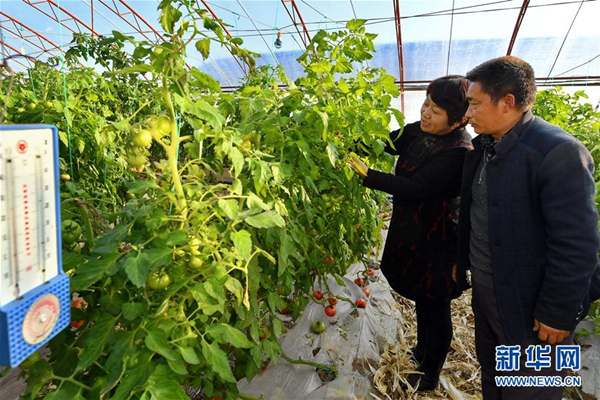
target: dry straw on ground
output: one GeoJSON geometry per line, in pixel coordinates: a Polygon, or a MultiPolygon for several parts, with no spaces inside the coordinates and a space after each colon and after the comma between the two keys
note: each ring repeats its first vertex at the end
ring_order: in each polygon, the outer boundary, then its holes
{"type": "Polygon", "coordinates": [[[473,316],[471,305],[471,295],[470,291],[452,302],[452,317],[454,329],[453,342],[443,369],[438,390],[422,393],[417,393],[409,387],[406,378],[408,374],[414,371],[415,366],[410,360],[409,349],[416,344],[416,317],[413,303],[403,297],[395,295],[400,310],[403,316],[403,320],[399,327],[399,336],[397,342],[386,346],[380,360],[378,369],[374,371],[373,385],[380,392],[371,394],[377,399],[437,399],[470,400],[481,399],[480,369],[475,354],[474,327],[473,316]]]}

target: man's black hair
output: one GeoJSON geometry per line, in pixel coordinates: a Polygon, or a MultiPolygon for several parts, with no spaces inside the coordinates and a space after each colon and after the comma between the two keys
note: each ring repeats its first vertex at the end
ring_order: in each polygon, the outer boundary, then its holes
{"type": "Polygon", "coordinates": [[[471,82],[476,82],[480,83],[482,91],[491,97],[493,103],[495,104],[503,97],[508,94],[512,94],[515,98],[515,104],[520,110],[525,110],[535,103],[536,92],[535,77],[533,69],[530,64],[514,56],[504,56],[484,62],[467,73],[466,78],[471,82]]]}

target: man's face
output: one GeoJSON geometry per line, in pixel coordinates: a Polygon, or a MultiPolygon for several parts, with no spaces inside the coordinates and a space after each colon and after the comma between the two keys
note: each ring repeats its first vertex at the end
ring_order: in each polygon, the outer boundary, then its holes
{"type": "Polygon", "coordinates": [[[479,82],[471,82],[467,92],[467,98],[469,102],[469,106],[466,115],[469,119],[469,123],[477,134],[488,134],[486,135],[502,134],[501,130],[503,129],[505,115],[502,111],[501,104],[501,100],[494,104],[490,96],[482,91],[481,86],[479,82]]]}

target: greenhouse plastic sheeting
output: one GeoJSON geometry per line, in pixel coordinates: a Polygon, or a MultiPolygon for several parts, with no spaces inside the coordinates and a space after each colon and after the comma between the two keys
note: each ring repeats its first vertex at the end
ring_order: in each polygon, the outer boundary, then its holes
{"type": "Polygon", "coordinates": [[[336,316],[332,318],[326,317],[322,305],[312,302],[307,306],[302,317],[296,321],[296,325],[285,334],[281,341],[282,350],[291,358],[311,361],[327,365],[334,364],[338,370],[338,377],[329,383],[322,382],[314,367],[301,364],[290,364],[281,358],[277,366],[271,361],[265,371],[256,376],[249,384],[245,379],[238,384],[239,390],[246,394],[273,400],[306,399],[316,400],[325,399],[374,398],[369,394],[376,391],[371,384],[372,368],[376,370],[380,355],[386,343],[397,340],[398,324],[402,317],[391,294],[390,286],[378,269],[368,287],[371,292],[370,298],[366,297],[361,289],[353,281],[366,267],[362,264],[354,264],[344,278],[345,287],[338,285],[333,277],[329,277],[328,284],[333,294],[353,299],[362,298],[368,299],[366,309],[357,309],[348,302],[338,300],[336,316]],[[315,321],[323,321],[328,328],[320,336],[311,331],[311,324],[315,321]]]}
{"type": "MultiPolygon", "coordinates": [[[[582,391],[588,394],[600,398],[600,336],[583,336],[577,338],[577,342],[582,346],[581,353],[581,369],[577,372],[582,378],[582,391]]],[[[594,332],[594,326],[592,321],[582,321],[575,330],[580,331],[584,329],[590,332],[594,332]]]]}

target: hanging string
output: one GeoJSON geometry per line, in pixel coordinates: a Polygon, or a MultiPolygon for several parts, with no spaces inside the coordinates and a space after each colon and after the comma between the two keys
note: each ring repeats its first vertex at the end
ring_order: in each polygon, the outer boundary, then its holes
{"type": "MultiPolygon", "coordinates": [[[[72,145],[71,141],[70,120],[70,115],[68,105],[68,94],[66,81],[65,66],[65,62],[64,53],[61,52],[61,71],[63,83],[63,88],[65,103],[65,115],[67,122],[67,137],[69,157],[69,164],[71,179],[75,180],[73,164],[72,145]]],[[[63,49],[63,45],[62,24],[59,22],[62,20],[61,13],[60,0],[57,0],[58,8],[58,15],[57,22],[59,26],[60,46],[63,49]]]]}
{"type": "Polygon", "coordinates": [[[453,26],[453,22],[455,6],[455,1],[453,0],[452,7],[451,18],[450,35],[449,40],[449,44],[447,60],[447,64],[446,75],[450,74],[449,73],[449,69],[451,50],[452,40],[453,26]]]}
{"type": "MultiPolygon", "coordinates": [[[[277,21],[278,17],[278,13],[279,7],[280,2],[278,0],[277,4],[275,16],[274,29],[273,38],[272,36],[271,45],[271,53],[273,54],[274,43],[275,41],[274,37],[276,37],[278,32],[277,21]]],[[[272,64],[274,60],[273,56],[272,55],[272,64]]]]}

